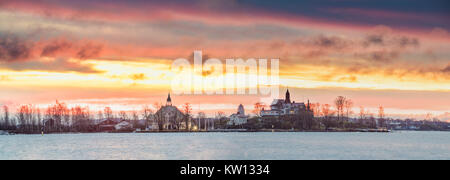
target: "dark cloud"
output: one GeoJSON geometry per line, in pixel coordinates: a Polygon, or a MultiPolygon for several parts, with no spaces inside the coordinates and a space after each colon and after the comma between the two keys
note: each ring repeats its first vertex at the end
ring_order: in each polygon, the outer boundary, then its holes
{"type": "Polygon", "coordinates": [[[5,36],[0,35],[0,61],[12,62],[17,61],[25,60],[30,56],[31,52],[31,45],[29,44],[25,41],[15,36],[9,35],[3,35],[5,36]]]}
{"type": "Polygon", "coordinates": [[[41,57],[44,56],[49,56],[53,57],[59,53],[69,49],[72,47],[72,44],[64,40],[60,40],[62,41],[54,41],[44,47],[41,53],[41,57]]]}
{"type": "Polygon", "coordinates": [[[395,42],[397,42],[400,47],[416,47],[420,45],[419,40],[416,38],[401,37],[395,40],[395,42]]]}
{"type": "Polygon", "coordinates": [[[18,71],[33,70],[45,71],[54,72],[69,72],[92,73],[98,73],[102,72],[95,69],[89,65],[81,64],[81,63],[77,61],[73,61],[66,59],[62,58],[58,58],[52,61],[41,61],[37,60],[33,61],[14,62],[3,64],[2,66],[12,70],[18,71]]]}
{"type": "Polygon", "coordinates": [[[373,35],[368,35],[365,40],[364,42],[363,40],[363,45],[366,47],[373,45],[382,45],[380,46],[384,45],[384,36],[379,34],[371,34],[373,35]]]}
{"type": "MultiPolygon", "coordinates": [[[[351,47],[355,44],[352,40],[335,36],[318,35],[320,36],[316,36],[308,38],[299,38],[293,41],[288,44],[289,47],[296,47],[300,51],[294,52],[286,48],[286,56],[298,54],[305,58],[307,60],[313,58],[317,58],[324,57],[332,53],[338,52],[343,53],[346,51],[352,51],[351,47]]],[[[297,61],[292,61],[295,62],[297,61]]]]}
{"type": "Polygon", "coordinates": [[[420,44],[419,39],[413,37],[401,36],[392,33],[392,29],[389,27],[383,26],[375,28],[373,32],[370,33],[360,42],[365,49],[364,51],[360,52],[355,52],[355,57],[362,58],[371,62],[382,63],[391,63],[403,54],[409,50],[419,48],[420,44]]]}
{"type": "Polygon", "coordinates": [[[398,53],[394,51],[389,52],[385,51],[375,51],[370,54],[369,59],[378,62],[390,62],[394,59],[398,57],[398,53]]]}
{"type": "Polygon", "coordinates": [[[0,34],[0,67],[17,71],[28,70],[38,70],[54,72],[69,72],[92,73],[99,73],[99,71],[94,69],[89,65],[83,64],[76,60],[68,60],[74,57],[82,60],[88,58],[99,57],[103,47],[104,46],[91,43],[70,42],[65,40],[58,40],[37,42],[31,41],[27,41],[13,34],[0,34]],[[53,57],[55,60],[47,61],[43,61],[39,58],[44,56],[47,57],[53,57]]]}
{"type": "Polygon", "coordinates": [[[88,43],[83,46],[82,47],[78,52],[76,56],[78,58],[82,60],[88,59],[91,58],[95,58],[99,57],[103,49],[103,46],[101,45],[89,43],[88,43]]]}
{"type": "Polygon", "coordinates": [[[318,36],[313,39],[313,44],[320,47],[327,48],[341,49],[346,47],[351,43],[348,41],[338,37],[334,37],[318,36]]]}
{"type": "Polygon", "coordinates": [[[449,73],[450,75],[450,63],[446,68],[442,69],[442,72],[445,73],[449,73]]]}
{"type": "Polygon", "coordinates": [[[373,73],[373,70],[369,67],[365,65],[357,63],[355,64],[354,64],[349,67],[347,67],[345,72],[351,74],[358,74],[367,75],[373,73]]]}
{"type": "Polygon", "coordinates": [[[316,58],[326,56],[328,53],[323,50],[310,50],[312,51],[308,51],[304,53],[304,57],[309,58],[316,58]]]}
{"type": "Polygon", "coordinates": [[[266,10],[269,12],[280,12],[311,17],[326,19],[333,22],[348,22],[361,24],[376,25],[383,24],[396,27],[405,27],[412,28],[416,27],[425,28],[432,28],[438,25],[443,25],[445,29],[450,27],[448,20],[449,4],[448,0],[434,0],[430,1],[414,0],[398,0],[394,1],[390,0],[365,1],[345,0],[332,0],[310,1],[303,1],[281,0],[276,1],[266,0],[241,0],[239,4],[244,4],[266,10]],[[356,9],[362,12],[350,13],[343,11],[332,11],[329,9],[356,9]],[[379,13],[371,13],[367,11],[381,12],[379,13]],[[400,17],[395,15],[400,13],[400,17]],[[384,14],[389,14],[384,16],[384,14]]]}
{"type": "Polygon", "coordinates": [[[420,43],[419,39],[405,36],[397,36],[387,33],[380,33],[378,34],[371,34],[367,35],[362,43],[364,47],[368,47],[372,46],[381,47],[402,48],[419,47],[420,43]]]}
{"type": "Polygon", "coordinates": [[[357,58],[363,59],[372,64],[373,63],[380,64],[378,63],[390,64],[394,62],[400,55],[400,52],[395,50],[373,50],[375,51],[363,52],[358,52],[354,54],[354,57],[357,58]]]}
{"type": "Polygon", "coordinates": [[[8,63],[18,61],[33,60],[37,60],[41,57],[68,58],[75,58],[83,60],[91,58],[99,58],[103,50],[103,45],[98,43],[87,42],[74,41],[76,42],[70,42],[66,40],[62,40],[56,39],[48,41],[37,42],[31,41],[27,41],[15,35],[4,34],[0,34],[0,61],[8,63]],[[43,46],[38,46],[40,44],[43,46]]]}
{"type": "Polygon", "coordinates": [[[371,63],[377,63],[377,64],[381,63],[390,64],[396,60],[400,55],[399,52],[395,51],[379,50],[381,51],[375,51],[364,53],[355,53],[354,57],[364,59],[371,63]]]}
{"type": "Polygon", "coordinates": [[[384,63],[389,64],[395,62],[400,57],[411,49],[415,49],[420,46],[420,42],[417,38],[413,38],[404,36],[397,36],[392,34],[389,27],[383,27],[377,32],[371,33],[364,37],[359,39],[351,39],[334,36],[318,36],[308,39],[300,39],[294,42],[292,46],[305,47],[300,51],[305,58],[318,58],[327,57],[331,54],[337,54],[336,52],[343,56],[352,56],[356,58],[366,60],[369,64],[376,63],[384,63]]]}
{"type": "MultiPolygon", "coordinates": [[[[103,46],[92,42],[70,41],[63,39],[44,40],[40,41],[27,40],[14,34],[2,33],[0,31],[0,68],[3,68],[16,71],[34,70],[38,71],[61,72],[97,73],[102,72],[95,69],[90,64],[83,64],[80,60],[96,57],[99,57],[102,51],[103,46]],[[51,59],[41,60],[43,56],[47,57],[51,57],[51,59]]],[[[0,77],[0,80],[5,81],[8,77],[0,77]]]]}

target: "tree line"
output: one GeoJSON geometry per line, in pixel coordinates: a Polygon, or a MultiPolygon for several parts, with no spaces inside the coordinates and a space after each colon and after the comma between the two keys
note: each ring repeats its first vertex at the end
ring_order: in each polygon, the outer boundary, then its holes
{"type": "MultiPolygon", "coordinates": [[[[199,112],[195,116],[192,111],[192,107],[189,103],[185,103],[180,109],[180,113],[175,114],[175,118],[170,122],[172,130],[184,131],[201,130],[205,130],[212,127],[221,128],[272,129],[322,130],[341,129],[370,128],[388,128],[387,120],[383,106],[379,106],[376,113],[371,112],[366,108],[361,105],[356,113],[354,110],[354,102],[350,99],[343,96],[338,96],[332,104],[327,104],[313,103],[309,105],[310,110],[294,114],[275,117],[261,117],[257,115],[267,107],[262,103],[256,103],[252,112],[258,116],[250,117],[247,124],[236,126],[231,126],[227,125],[229,119],[224,112],[220,111],[216,113],[215,118],[207,118],[205,112],[199,112]]],[[[99,132],[98,124],[103,121],[111,120],[120,121],[127,121],[131,123],[134,129],[144,129],[152,125],[156,125],[156,130],[162,130],[167,129],[167,125],[166,118],[162,111],[157,111],[163,107],[160,103],[155,103],[152,108],[145,106],[139,111],[120,111],[116,113],[108,106],[103,109],[96,112],[91,111],[89,107],[76,106],[69,108],[66,104],[56,101],[56,103],[48,106],[47,108],[39,108],[33,105],[22,105],[18,107],[15,113],[12,113],[9,107],[5,105],[0,107],[0,130],[10,130],[19,133],[62,132],[99,132]]]]}
{"type": "Polygon", "coordinates": [[[2,109],[0,117],[0,130],[10,130],[19,133],[41,133],[42,131],[49,132],[93,132],[98,131],[98,127],[96,126],[100,121],[117,119],[132,122],[134,126],[139,127],[138,122],[140,119],[149,120],[153,115],[153,111],[147,106],[143,107],[141,114],[137,111],[133,111],[129,112],[121,111],[116,114],[110,107],[106,107],[102,110],[95,112],[91,111],[88,106],[83,107],[81,106],[77,106],[69,108],[66,104],[56,101],[56,103],[44,109],[39,108],[33,105],[22,105],[18,107],[16,113],[12,115],[8,106],[4,105],[1,109],[2,109]]]}
{"type": "MultiPolygon", "coordinates": [[[[11,113],[10,109],[7,105],[1,106],[0,115],[0,130],[8,130],[20,133],[40,133],[43,131],[48,133],[69,132],[99,132],[98,124],[102,122],[110,120],[117,121],[126,121],[131,123],[133,129],[144,129],[152,125],[156,125],[157,129],[161,130],[165,129],[166,119],[161,111],[162,105],[155,102],[152,109],[147,105],[143,106],[140,111],[122,111],[114,112],[110,106],[98,111],[91,111],[88,106],[77,106],[69,108],[67,104],[56,101],[56,103],[48,106],[47,108],[39,108],[34,105],[29,104],[25,105],[20,105],[17,109],[15,113],[11,113]]],[[[181,130],[190,131],[196,128],[205,128],[204,124],[206,117],[206,113],[199,112],[196,120],[193,120],[194,116],[192,112],[192,108],[189,103],[185,103],[182,107],[181,112],[175,115],[175,121],[171,122],[174,130],[181,130]]]]}
{"type": "Polygon", "coordinates": [[[337,128],[347,129],[350,128],[387,128],[386,120],[384,110],[384,108],[381,104],[378,108],[377,116],[369,111],[369,110],[362,106],[359,107],[359,113],[354,113],[354,102],[350,99],[343,96],[339,96],[334,100],[334,104],[325,104],[315,103],[311,104],[311,108],[315,115],[315,119],[322,125],[324,129],[337,128]]]}

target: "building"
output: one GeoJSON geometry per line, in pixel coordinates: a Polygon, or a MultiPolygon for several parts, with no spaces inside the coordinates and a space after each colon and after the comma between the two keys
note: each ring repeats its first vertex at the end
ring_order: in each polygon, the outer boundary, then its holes
{"type": "Polygon", "coordinates": [[[114,131],[116,130],[115,126],[120,122],[118,119],[104,119],[106,120],[102,120],[98,125],[97,123],[97,127],[98,131],[105,132],[114,131]]]}
{"type": "Polygon", "coordinates": [[[244,107],[241,103],[238,108],[238,109],[237,113],[233,114],[230,117],[230,121],[226,124],[231,125],[239,125],[246,124],[249,116],[245,115],[245,112],[244,107]]]}
{"type": "Polygon", "coordinates": [[[272,103],[271,102],[270,110],[265,110],[263,109],[260,113],[261,116],[274,116],[293,115],[297,115],[302,114],[305,112],[312,113],[309,102],[305,105],[306,104],[302,102],[300,103],[295,102],[295,101],[291,102],[290,93],[288,89],[285,96],[285,99],[274,99],[272,103]]]}
{"type": "Polygon", "coordinates": [[[128,121],[122,121],[114,126],[116,131],[131,131],[133,129],[133,125],[128,121]]]}
{"type": "Polygon", "coordinates": [[[151,129],[170,130],[181,130],[186,129],[185,119],[185,115],[175,106],[172,105],[172,100],[170,95],[169,93],[167,100],[166,105],[161,107],[155,114],[153,124],[151,125],[151,129]]]}

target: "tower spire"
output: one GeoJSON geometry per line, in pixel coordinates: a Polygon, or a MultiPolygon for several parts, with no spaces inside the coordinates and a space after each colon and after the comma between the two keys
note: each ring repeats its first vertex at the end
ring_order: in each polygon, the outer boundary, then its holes
{"type": "Polygon", "coordinates": [[[307,110],[311,110],[310,105],[310,100],[308,98],[307,106],[307,110]]]}
{"type": "Polygon", "coordinates": [[[167,99],[166,106],[172,106],[172,101],[170,95],[170,93],[168,93],[168,98],[167,99]]]}
{"type": "Polygon", "coordinates": [[[290,93],[288,88],[285,96],[285,103],[291,103],[290,97],[290,93]]]}

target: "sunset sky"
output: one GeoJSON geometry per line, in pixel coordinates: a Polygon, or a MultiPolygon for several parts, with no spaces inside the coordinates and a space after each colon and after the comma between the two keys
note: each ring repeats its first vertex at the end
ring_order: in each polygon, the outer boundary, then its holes
{"type": "MultiPolygon", "coordinates": [[[[70,105],[88,105],[98,110],[110,105],[115,110],[138,110],[145,104],[151,105],[157,102],[165,102],[174,73],[170,70],[174,58],[191,58],[194,50],[202,50],[205,56],[221,59],[234,58],[280,58],[280,70],[281,94],[288,86],[293,100],[318,102],[331,104],[336,96],[341,95],[352,99],[355,103],[355,112],[360,105],[369,108],[374,112],[381,104],[392,117],[419,117],[427,113],[445,120],[450,120],[450,3],[446,0],[395,0],[362,1],[348,0],[321,0],[310,2],[283,0],[274,1],[264,0],[133,0],[127,1],[107,0],[0,0],[0,103],[14,107],[23,104],[34,104],[40,107],[45,107],[57,99],[70,105]]],[[[241,102],[250,112],[259,98],[254,96],[206,96],[173,96],[174,104],[179,105],[190,102],[195,110],[214,112],[220,110],[227,112],[235,111],[241,102]]]]}

